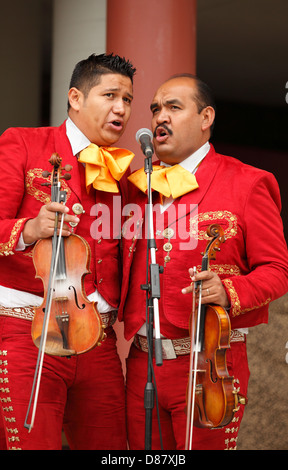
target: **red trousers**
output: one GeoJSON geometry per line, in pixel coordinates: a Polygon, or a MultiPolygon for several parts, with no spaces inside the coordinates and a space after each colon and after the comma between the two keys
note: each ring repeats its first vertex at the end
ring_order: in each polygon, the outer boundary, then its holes
{"type": "MultiPolygon", "coordinates": [[[[155,378],[158,395],[161,430],[162,434],[163,450],[185,450],[186,421],[185,406],[185,401],[190,359],[189,355],[179,356],[175,359],[163,360],[162,366],[156,366],[154,361],[154,368],[155,378]]],[[[126,396],[128,441],[130,450],[145,450],[145,424],[144,391],[147,380],[147,353],[139,350],[132,344],[127,361],[127,377],[126,396]]],[[[241,420],[243,416],[244,406],[240,405],[239,411],[235,415],[231,423],[222,429],[209,429],[193,427],[193,442],[192,449],[197,450],[214,450],[235,449],[241,420]]],[[[231,349],[227,351],[227,364],[229,373],[239,380],[240,392],[243,396],[247,396],[249,373],[246,350],[246,344],[243,342],[231,343],[231,349]]],[[[153,411],[152,434],[152,450],[161,450],[159,431],[155,404],[153,411]]]]}
{"type": "Polygon", "coordinates": [[[116,338],[112,326],[106,329],[107,338],[101,345],[86,353],[68,358],[49,356],[45,354],[34,426],[30,433],[24,426],[33,380],[38,352],[31,339],[31,322],[2,316],[0,320],[0,392],[1,406],[0,437],[1,449],[58,450],[62,448],[62,429],[64,429],[70,449],[83,450],[125,450],[127,446],[125,423],[125,404],[124,383],[121,364],[116,348],[116,338]]]}

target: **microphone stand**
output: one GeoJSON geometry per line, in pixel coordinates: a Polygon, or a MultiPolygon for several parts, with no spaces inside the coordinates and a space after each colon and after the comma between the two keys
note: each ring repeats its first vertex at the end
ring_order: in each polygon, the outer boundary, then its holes
{"type": "Polygon", "coordinates": [[[151,186],[152,160],[152,151],[146,151],[144,170],[147,176],[147,189],[148,203],[146,208],[148,224],[147,257],[149,252],[151,257],[150,270],[150,284],[148,281],[148,271],[147,274],[147,284],[141,285],[141,289],[146,291],[146,311],[148,308],[148,316],[146,324],[147,339],[148,345],[148,362],[147,381],[144,394],[145,422],[145,450],[151,450],[152,426],[152,413],[154,405],[154,397],[155,389],[152,381],[153,369],[153,323],[155,326],[155,361],[157,366],[162,366],[162,342],[160,333],[159,310],[160,288],[160,272],[163,273],[163,268],[156,263],[156,244],[154,236],[153,217],[152,191],[151,186]]]}

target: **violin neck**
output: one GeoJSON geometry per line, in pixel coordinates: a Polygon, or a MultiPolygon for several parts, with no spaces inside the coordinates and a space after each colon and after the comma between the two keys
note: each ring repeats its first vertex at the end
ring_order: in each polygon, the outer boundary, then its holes
{"type": "Polygon", "coordinates": [[[205,255],[202,259],[201,271],[205,271],[209,269],[209,261],[208,257],[205,257],[205,255]]]}
{"type": "MultiPolygon", "coordinates": [[[[205,327],[206,306],[202,304],[200,309],[199,316],[200,314],[199,323],[199,333],[198,342],[200,350],[202,352],[204,343],[205,327]]],[[[208,270],[209,265],[209,261],[207,257],[204,256],[202,259],[201,271],[205,271],[208,270]]]]}
{"type": "MultiPolygon", "coordinates": [[[[59,256],[56,268],[56,275],[55,280],[65,280],[66,278],[66,265],[65,261],[64,242],[63,238],[61,236],[60,245],[59,256]]],[[[67,195],[66,191],[60,191],[58,185],[57,186],[51,188],[51,199],[53,202],[57,202],[65,204],[67,195]]],[[[56,254],[56,250],[58,242],[59,237],[58,236],[54,236],[53,243],[53,248],[52,253],[56,254]]]]}

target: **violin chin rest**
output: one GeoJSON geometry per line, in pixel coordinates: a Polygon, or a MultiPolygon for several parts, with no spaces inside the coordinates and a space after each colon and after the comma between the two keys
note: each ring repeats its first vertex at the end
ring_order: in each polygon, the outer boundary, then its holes
{"type": "MultiPolygon", "coordinates": [[[[55,331],[56,332],[48,332],[46,342],[45,349],[45,353],[46,353],[50,355],[61,356],[71,356],[76,354],[76,351],[68,348],[64,348],[63,345],[63,339],[61,334],[55,331]]],[[[40,336],[34,339],[34,343],[37,348],[39,348],[40,347],[41,335],[40,336]]]]}

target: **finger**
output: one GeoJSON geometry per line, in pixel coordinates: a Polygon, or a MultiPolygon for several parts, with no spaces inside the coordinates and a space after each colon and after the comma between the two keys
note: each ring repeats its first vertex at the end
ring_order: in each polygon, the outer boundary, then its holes
{"type": "MultiPolygon", "coordinates": [[[[61,233],[62,237],[67,237],[71,235],[72,233],[72,229],[71,227],[67,228],[69,227],[65,228],[63,226],[62,231],[61,233]]],[[[60,235],[60,229],[57,230],[57,235],[60,235]]]]}
{"type": "Polygon", "coordinates": [[[191,267],[188,271],[192,282],[190,285],[182,289],[181,292],[184,294],[191,293],[194,289],[194,282],[196,282],[202,279],[198,279],[198,274],[194,275],[194,271],[191,267]]]}
{"type": "Polygon", "coordinates": [[[47,204],[46,207],[47,211],[52,212],[57,212],[66,214],[69,212],[69,208],[65,205],[60,203],[54,202],[47,204]]]}
{"type": "Polygon", "coordinates": [[[207,271],[202,271],[191,276],[192,281],[208,281],[212,279],[215,275],[216,274],[211,271],[207,271]]]}
{"type": "Polygon", "coordinates": [[[69,215],[65,214],[64,219],[64,221],[68,224],[72,223],[74,224],[78,224],[80,221],[80,219],[76,216],[69,215]]]}
{"type": "Polygon", "coordinates": [[[182,289],[181,292],[184,294],[190,293],[194,290],[193,289],[191,285],[189,286],[188,286],[182,289]]]}
{"type": "Polygon", "coordinates": [[[213,286],[212,287],[203,289],[202,292],[201,300],[201,304],[207,304],[209,303],[219,305],[225,308],[229,305],[229,301],[226,293],[224,289],[220,289],[216,286],[217,287],[213,286]]]}
{"type": "Polygon", "coordinates": [[[203,289],[202,290],[202,296],[206,297],[208,296],[210,296],[214,293],[210,291],[212,290],[208,288],[207,288],[203,289]]]}

